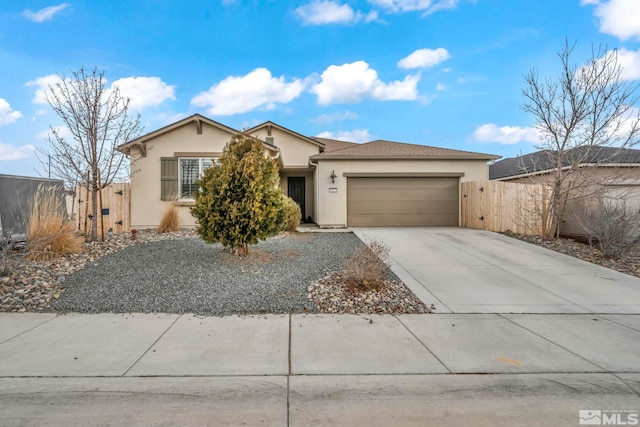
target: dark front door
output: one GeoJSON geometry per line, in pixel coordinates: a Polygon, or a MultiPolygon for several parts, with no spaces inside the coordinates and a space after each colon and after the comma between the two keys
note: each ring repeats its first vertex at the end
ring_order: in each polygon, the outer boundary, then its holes
{"type": "Polygon", "coordinates": [[[296,202],[300,207],[302,215],[303,222],[305,218],[305,177],[288,177],[288,196],[296,202]]]}

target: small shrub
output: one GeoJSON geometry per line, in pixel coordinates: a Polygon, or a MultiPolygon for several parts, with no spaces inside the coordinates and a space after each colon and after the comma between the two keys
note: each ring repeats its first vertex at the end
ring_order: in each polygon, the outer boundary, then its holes
{"type": "Polygon", "coordinates": [[[180,227],[179,214],[178,208],[173,204],[169,204],[165,210],[157,230],[160,233],[164,233],[176,231],[179,231],[180,227]]]}
{"type": "Polygon", "coordinates": [[[388,267],[389,248],[380,241],[374,240],[364,245],[358,247],[353,254],[346,258],[345,263],[345,277],[346,285],[353,291],[363,291],[376,290],[383,286],[387,275],[388,267]]]}
{"type": "Polygon", "coordinates": [[[76,233],[73,223],[68,221],[66,211],[61,203],[60,193],[57,188],[40,186],[34,196],[27,226],[27,236],[26,257],[31,260],[47,260],[56,258],[63,254],[79,252],[84,238],[76,233]]]}
{"type": "Polygon", "coordinates": [[[285,226],[284,227],[285,231],[295,232],[300,224],[301,218],[302,216],[300,207],[294,200],[289,197],[285,196],[283,205],[284,217],[285,226]]]}
{"type": "Polygon", "coordinates": [[[586,232],[590,242],[596,241],[598,248],[606,258],[618,258],[630,248],[640,242],[640,209],[627,206],[625,198],[611,199],[604,197],[600,197],[588,204],[584,202],[577,211],[576,217],[586,232]]]}
{"type": "Polygon", "coordinates": [[[206,169],[197,183],[199,189],[195,197],[195,205],[190,209],[197,222],[196,232],[204,241],[213,243],[220,242],[234,253],[249,255],[249,246],[283,231],[282,210],[283,195],[279,188],[280,179],[278,165],[275,159],[265,156],[263,142],[247,135],[235,135],[226,146],[220,159],[219,165],[206,169]]]}

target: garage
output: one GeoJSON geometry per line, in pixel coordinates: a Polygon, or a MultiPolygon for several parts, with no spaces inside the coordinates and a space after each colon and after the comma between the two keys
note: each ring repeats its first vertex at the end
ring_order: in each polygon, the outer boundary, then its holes
{"type": "Polygon", "coordinates": [[[436,226],[458,226],[459,216],[459,177],[391,177],[347,177],[347,226],[358,227],[397,226],[413,227],[436,226]]]}

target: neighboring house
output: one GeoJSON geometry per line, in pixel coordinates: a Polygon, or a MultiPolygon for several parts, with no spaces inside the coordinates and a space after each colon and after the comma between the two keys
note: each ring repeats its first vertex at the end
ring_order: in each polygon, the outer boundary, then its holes
{"type": "MultiPolygon", "coordinates": [[[[459,226],[459,182],[470,180],[486,180],[488,176],[488,161],[500,158],[494,155],[378,140],[361,144],[304,136],[270,121],[242,132],[262,140],[265,152],[280,163],[281,190],[301,206],[304,218],[324,227],[368,226],[459,226]]],[[[216,163],[232,136],[242,133],[196,113],[189,117],[123,144],[117,149],[131,158],[131,228],[152,228],[158,225],[166,206],[172,202],[179,206],[183,226],[195,226],[195,219],[190,215],[189,207],[194,205],[195,182],[204,169],[216,163]]]]}
{"type": "MultiPolygon", "coordinates": [[[[583,234],[584,231],[576,219],[577,202],[601,194],[612,197],[626,199],[628,206],[640,206],[640,150],[611,147],[579,147],[567,151],[562,166],[565,170],[575,165],[577,186],[582,188],[569,193],[566,217],[561,229],[564,234],[583,234]],[[595,187],[589,188],[590,184],[595,187]]],[[[558,168],[555,151],[543,150],[513,158],[509,158],[498,161],[488,167],[490,179],[510,182],[533,183],[545,183],[550,184],[553,177],[553,171],[558,168]]]]}

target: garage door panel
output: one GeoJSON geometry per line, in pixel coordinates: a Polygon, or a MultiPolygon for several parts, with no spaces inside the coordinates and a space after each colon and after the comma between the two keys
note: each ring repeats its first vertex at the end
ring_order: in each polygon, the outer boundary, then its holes
{"type": "Polygon", "coordinates": [[[390,177],[380,178],[348,178],[347,185],[347,222],[349,226],[457,226],[459,213],[458,178],[411,178],[407,177],[397,178],[390,177]]]}
{"type": "Polygon", "coordinates": [[[391,214],[405,215],[414,214],[432,215],[436,213],[458,215],[457,200],[455,201],[422,201],[409,204],[395,203],[384,203],[376,207],[375,211],[370,210],[371,203],[355,203],[350,206],[350,213],[363,215],[370,214],[380,215],[391,214]]]}

